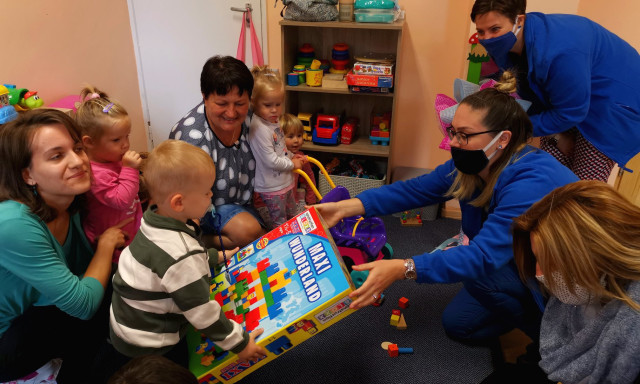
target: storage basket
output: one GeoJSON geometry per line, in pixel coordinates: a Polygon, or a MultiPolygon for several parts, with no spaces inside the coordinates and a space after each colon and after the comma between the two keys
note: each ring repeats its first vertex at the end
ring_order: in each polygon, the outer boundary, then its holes
{"type": "MultiPolygon", "coordinates": [[[[359,178],[347,176],[330,175],[330,177],[335,184],[344,186],[348,190],[351,197],[354,197],[358,194],[368,189],[375,188],[384,185],[386,180],[386,175],[382,180],[359,178]]],[[[331,187],[324,177],[320,177],[318,181],[318,188],[320,193],[324,196],[332,189],[331,187]]]]}

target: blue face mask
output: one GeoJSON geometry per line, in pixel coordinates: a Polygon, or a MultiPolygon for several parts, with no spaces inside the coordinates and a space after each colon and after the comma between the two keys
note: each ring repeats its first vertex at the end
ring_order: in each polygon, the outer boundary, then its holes
{"type": "Polygon", "coordinates": [[[517,19],[512,31],[510,31],[503,35],[489,39],[479,39],[479,43],[485,48],[498,67],[502,69],[507,69],[513,66],[508,54],[517,41],[517,35],[520,31],[522,27],[517,25],[517,19]]]}

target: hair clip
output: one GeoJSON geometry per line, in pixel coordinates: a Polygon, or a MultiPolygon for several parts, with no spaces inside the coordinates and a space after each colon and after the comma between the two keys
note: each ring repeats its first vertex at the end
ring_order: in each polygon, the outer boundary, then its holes
{"type": "Polygon", "coordinates": [[[106,113],[110,113],[109,112],[114,105],[114,103],[110,103],[104,107],[102,111],[102,112],[106,113]]]}
{"type": "Polygon", "coordinates": [[[99,94],[94,92],[93,94],[92,92],[92,94],[88,96],[87,100],[98,98],[101,96],[99,94]]]}

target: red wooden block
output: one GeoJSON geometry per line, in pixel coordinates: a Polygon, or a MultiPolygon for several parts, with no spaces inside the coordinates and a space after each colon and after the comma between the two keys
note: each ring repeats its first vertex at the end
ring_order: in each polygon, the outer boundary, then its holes
{"type": "Polygon", "coordinates": [[[390,357],[397,357],[399,353],[397,344],[389,344],[387,350],[390,357]]]}
{"type": "Polygon", "coordinates": [[[401,311],[398,309],[393,309],[392,311],[392,315],[396,315],[399,316],[401,315],[401,311]]]}
{"type": "Polygon", "coordinates": [[[407,298],[403,297],[402,296],[399,300],[399,306],[404,309],[408,308],[409,304],[409,300],[407,298]]]}

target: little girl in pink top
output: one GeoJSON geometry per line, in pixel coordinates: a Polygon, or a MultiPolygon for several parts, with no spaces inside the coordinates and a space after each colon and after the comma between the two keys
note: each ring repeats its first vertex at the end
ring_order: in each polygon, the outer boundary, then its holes
{"type": "MultiPolygon", "coordinates": [[[[91,85],[81,91],[81,100],[84,100],[77,110],[76,119],[82,131],[82,140],[91,163],[93,179],[91,189],[87,194],[88,206],[88,213],[83,222],[83,226],[87,237],[92,244],[96,245],[97,237],[107,229],[130,217],[134,220],[121,229],[128,235],[126,246],[130,243],[139,228],[142,216],[142,206],[138,196],[139,186],[139,170],[142,160],[138,153],[129,148],[129,135],[131,131],[131,122],[127,112],[120,104],[109,99],[107,95],[91,85]]],[[[112,262],[118,263],[120,250],[115,250],[112,262]]]]}

